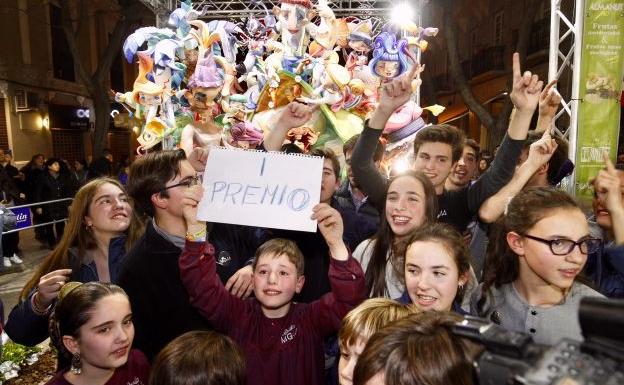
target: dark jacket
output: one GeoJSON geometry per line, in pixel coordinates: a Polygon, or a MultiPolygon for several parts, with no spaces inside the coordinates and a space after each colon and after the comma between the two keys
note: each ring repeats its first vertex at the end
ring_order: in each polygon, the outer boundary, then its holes
{"type": "Polygon", "coordinates": [[[108,177],[112,176],[113,172],[113,166],[111,161],[104,157],[100,157],[91,163],[89,167],[88,176],[88,180],[100,177],[108,177]]]}
{"type": "Polygon", "coordinates": [[[352,251],[364,240],[369,238],[376,233],[379,226],[380,216],[378,211],[367,199],[359,208],[355,205],[352,194],[349,190],[349,183],[347,179],[340,188],[334,195],[332,201],[332,206],[340,212],[344,222],[344,240],[352,251]]]}
{"type": "Polygon", "coordinates": [[[25,174],[24,187],[24,192],[26,195],[26,199],[28,203],[33,203],[37,202],[37,188],[39,180],[48,172],[41,168],[35,167],[31,165],[23,167],[20,171],[25,174]]]}
{"type": "Polygon", "coordinates": [[[200,315],[196,309],[191,306],[188,294],[181,281],[178,264],[181,249],[157,233],[152,222],[149,222],[143,235],[128,253],[121,268],[119,279],[119,284],[126,292],[130,299],[135,327],[135,336],[133,346],[145,353],[150,362],[167,343],[186,332],[194,330],[208,330],[212,328],[206,319],[200,315]]]}
{"type": "MultiPolygon", "coordinates": [[[[453,191],[444,190],[442,194],[438,196],[438,220],[451,225],[460,232],[464,231],[469,223],[478,212],[479,208],[483,202],[496,193],[510,180],[514,173],[517,160],[525,141],[521,140],[513,140],[506,135],[501,142],[501,146],[492,164],[484,174],[475,182],[461,189],[453,191]]],[[[383,206],[388,183],[387,178],[381,174],[374,164],[372,156],[383,130],[372,129],[366,125],[353,151],[351,162],[353,173],[359,185],[368,196],[371,203],[380,210],[383,206]]]]}
{"type": "MultiPolygon", "coordinates": [[[[74,186],[70,175],[62,172],[56,177],[52,176],[48,171],[39,180],[38,185],[37,183],[36,201],[40,202],[72,197],[74,193],[74,186]]],[[[65,202],[60,202],[42,205],[43,213],[50,219],[54,219],[54,220],[66,218],[68,213],[67,209],[69,205],[69,201],[63,201],[65,202]]]]}
{"type": "Polygon", "coordinates": [[[223,286],[217,276],[215,267],[214,250],[211,245],[199,242],[187,242],[179,262],[181,275],[194,306],[198,308],[202,315],[212,322],[216,330],[229,336],[241,347],[246,359],[247,385],[314,385],[323,384],[323,370],[324,366],[323,339],[337,332],[344,316],[367,297],[363,271],[358,262],[350,256],[347,261],[331,260],[329,271],[332,292],[309,304],[293,303],[285,317],[272,319],[265,316],[262,311],[261,304],[254,298],[242,300],[228,293],[223,286]]]}
{"type": "Polygon", "coordinates": [[[585,267],[585,273],[595,284],[598,290],[607,297],[614,298],[624,298],[624,245],[604,245],[604,243],[598,251],[589,255],[585,267]]]}
{"type": "Polygon", "coordinates": [[[13,174],[13,170],[18,171],[12,166],[8,165],[4,167],[0,165],[0,201],[4,201],[12,203],[14,205],[18,204],[22,201],[19,196],[20,192],[17,185],[16,180],[12,177],[17,174],[13,174]]]}
{"type": "Polygon", "coordinates": [[[217,272],[224,283],[240,269],[245,266],[251,264],[256,250],[260,245],[258,237],[256,233],[257,228],[248,226],[220,223],[214,223],[209,231],[208,240],[215,248],[216,252],[215,256],[218,264],[217,272]]]}
{"type": "MultiPolygon", "coordinates": [[[[5,326],[5,330],[11,339],[17,343],[30,346],[40,343],[48,337],[48,316],[42,316],[35,314],[31,307],[31,298],[35,291],[32,291],[26,300],[20,301],[11,311],[5,326]]],[[[94,260],[87,264],[83,263],[82,257],[78,256],[73,248],[69,253],[69,257],[70,267],[73,269],[71,279],[73,281],[86,282],[99,281],[94,260]]],[[[111,282],[116,283],[119,275],[119,271],[125,252],[124,248],[126,240],[126,236],[120,236],[120,237],[112,239],[109,245],[109,254],[108,259],[111,282]]]]}

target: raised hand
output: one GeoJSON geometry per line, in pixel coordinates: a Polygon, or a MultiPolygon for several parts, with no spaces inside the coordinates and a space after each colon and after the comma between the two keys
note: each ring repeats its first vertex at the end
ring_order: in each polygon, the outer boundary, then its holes
{"type": "Polygon", "coordinates": [[[318,228],[328,244],[331,245],[342,242],[343,228],[343,222],[339,212],[335,209],[325,203],[320,203],[313,208],[312,220],[313,219],[318,221],[318,228]]]}
{"type": "Polygon", "coordinates": [[[530,145],[529,150],[527,161],[537,169],[548,163],[552,156],[555,152],[558,146],[557,142],[551,137],[550,130],[547,129],[543,134],[541,138],[530,145]]]}
{"type": "Polygon", "coordinates": [[[319,203],[313,209],[313,214],[311,218],[318,221],[318,227],[328,246],[331,257],[337,260],[346,261],[349,256],[349,252],[342,238],[344,230],[343,220],[339,212],[327,204],[323,203],[319,203]]]}
{"type": "Polygon", "coordinates": [[[244,267],[240,269],[232,276],[228,280],[225,285],[226,290],[239,298],[244,299],[248,298],[253,290],[253,271],[251,265],[244,267]]]}
{"type": "Polygon", "coordinates": [[[551,119],[550,120],[554,119],[562,99],[562,98],[554,86],[556,85],[557,81],[556,79],[546,85],[546,86],[540,94],[539,101],[539,115],[541,119],[543,117],[551,119]]]}
{"type": "Polygon", "coordinates": [[[379,102],[377,110],[389,116],[398,108],[405,104],[410,98],[413,92],[412,85],[412,81],[416,79],[419,73],[424,70],[424,65],[416,64],[409,71],[394,79],[390,82],[382,85],[380,89],[379,102]]]}
{"type": "Polygon", "coordinates": [[[316,106],[309,106],[305,104],[294,101],[286,106],[283,110],[279,117],[278,121],[275,123],[282,128],[287,130],[292,128],[299,127],[307,123],[311,119],[312,115],[318,107],[316,106]]]}
{"type": "Polygon", "coordinates": [[[609,213],[620,212],[624,211],[624,203],[622,197],[622,189],[621,185],[622,183],[618,175],[618,172],[606,153],[603,156],[605,164],[605,169],[599,171],[598,175],[594,181],[594,187],[598,196],[605,196],[604,201],[605,206],[609,213]]]}
{"type": "Polygon", "coordinates": [[[529,70],[521,74],[521,69],[519,55],[518,53],[513,53],[513,85],[510,97],[516,109],[523,112],[533,112],[537,107],[543,85],[543,83],[536,74],[532,74],[529,70]]]}
{"type": "Polygon", "coordinates": [[[188,227],[200,224],[201,225],[203,223],[197,220],[197,213],[198,205],[203,196],[204,188],[200,185],[194,185],[185,189],[183,196],[180,203],[182,204],[182,211],[183,215],[188,227]]]}
{"type": "Polygon", "coordinates": [[[64,284],[69,281],[72,270],[70,269],[59,269],[46,274],[41,277],[37,286],[37,292],[34,300],[37,307],[42,310],[47,308],[54,300],[58,298],[59,293],[64,284]]]}
{"type": "Polygon", "coordinates": [[[209,153],[209,149],[202,147],[194,147],[188,157],[188,161],[197,172],[204,172],[209,153]]]}

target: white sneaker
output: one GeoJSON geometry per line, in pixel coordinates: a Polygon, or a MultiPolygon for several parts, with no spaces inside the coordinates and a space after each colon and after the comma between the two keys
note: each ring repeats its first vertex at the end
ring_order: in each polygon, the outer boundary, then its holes
{"type": "Polygon", "coordinates": [[[23,261],[15,252],[12,257],[9,258],[12,263],[18,264],[22,264],[23,262],[23,261]]]}
{"type": "Polygon", "coordinates": [[[10,259],[7,257],[3,257],[3,263],[4,267],[6,267],[7,268],[12,266],[10,259]]]}

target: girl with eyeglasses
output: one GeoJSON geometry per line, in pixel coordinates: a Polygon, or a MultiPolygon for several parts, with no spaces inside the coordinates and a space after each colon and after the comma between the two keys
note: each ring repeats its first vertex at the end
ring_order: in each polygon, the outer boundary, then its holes
{"type": "Polygon", "coordinates": [[[600,247],[600,240],[590,237],[587,220],[579,207],[568,194],[550,187],[536,187],[524,190],[511,200],[506,213],[496,231],[490,239],[483,282],[472,302],[473,312],[513,331],[529,333],[537,343],[553,345],[563,338],[582,339],[578,316],[579,303],[582,297],[603,295],[576,281],[587,260],[587,255],[600,247]]]}

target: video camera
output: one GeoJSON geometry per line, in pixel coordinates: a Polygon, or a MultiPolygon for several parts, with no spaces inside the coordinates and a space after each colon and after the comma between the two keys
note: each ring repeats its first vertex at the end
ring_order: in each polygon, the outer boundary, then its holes
{"type": "Polygon", "coordinates": [[[599,298],[584,298],[580,303],[579,318],[585,342],[564,339],[552,347],[535,344],[531,336],[525,333],[509,331],[484,319],[468,316],[452,329],[455,334],[472,340],[484,346],[485,350],[475,362],[475,384],[484,385],[624,385],[624,300],[618,300],[599,298]]]}

